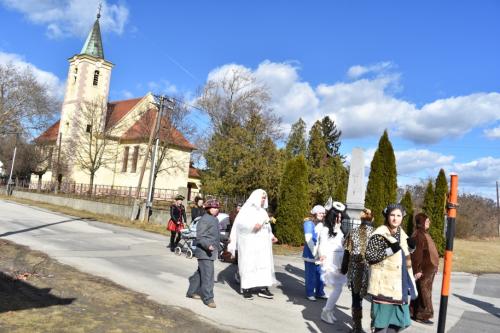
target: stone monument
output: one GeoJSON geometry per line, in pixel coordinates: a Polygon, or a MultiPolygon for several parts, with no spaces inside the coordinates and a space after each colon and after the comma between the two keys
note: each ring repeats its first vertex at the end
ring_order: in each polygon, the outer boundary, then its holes
{"type": "Polygon", "coordinates": [[[365,178],[364,155],[364,151],[360,148],[354,148],[352,152],[348,183],[346,205],[347,213],[351,219],[352,226],[360,225],[360,220],[359,218],[360,214],[364,208],[365,194],[365,183],[364,176],[365,178]]]}

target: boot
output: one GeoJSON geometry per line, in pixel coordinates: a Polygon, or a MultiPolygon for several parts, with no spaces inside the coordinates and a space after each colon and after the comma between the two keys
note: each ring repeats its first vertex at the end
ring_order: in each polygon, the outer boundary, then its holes
{"type": "Polygon", "coordinates": [[[354,333],[362,333],[364,332],[362,326],[362,308],[353,308],[352,311],[353,327],[351,332],[354,333]]]}

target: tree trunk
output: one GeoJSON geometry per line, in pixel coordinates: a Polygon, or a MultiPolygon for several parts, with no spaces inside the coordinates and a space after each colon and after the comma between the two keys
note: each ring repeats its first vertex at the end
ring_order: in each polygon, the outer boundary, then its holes
{"type": "Polygon", "coordinates": [[[41,190],[42,178],[43,174],[39,174],[38,176],[37,191],[38,192],[42,191],[41,190]]]}
{"type": "Polygon", "coordinates": [[[95,173],[92,172],[90,175],[90,181],[89,185],[88,194],[90,196],[92,196],[93,188],[95,173]]]}

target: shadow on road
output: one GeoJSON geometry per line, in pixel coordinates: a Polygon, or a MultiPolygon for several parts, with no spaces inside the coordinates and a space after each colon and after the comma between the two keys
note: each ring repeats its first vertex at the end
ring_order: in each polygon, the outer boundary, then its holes
{"type": "Polygon", "coordinates": [[[456,294],[452,294],[461,300],[472,305],[476,306],[484,311],[489,313],[499,318],[500,318],[500,308],[498,308],[494,305],[491,303],[486,302],[475,299],[460,295],[456,294]]]}
{"type": "Polygon", "coordinates": [[[47,307],[55,305],[67,305],[72,303],[76,298],[61,298],[50,294],[51,288],[44,288],[40,289],[33,286],[28,283],[21,280],[15,279],[10,276],[0,272],[0,313],[4,313],[4,312],[47,307]]]}
{"type": "Polygon", "coordinates": [[[35,230],[51,226],[69,222],[75,221],[92,220],[89,218],[74,218],[76,219],[71,219],[52,223],[41,225],[34,227],[19,230],[15,231],[11,231],[1,234],[0,233],[0,237],[4,237],[15,234],[32,231],[35,230]]]}
{"type": "MultiPolygon", "coordinates": [[[[351,317],[338,310],[335,311],[335,316],[337,317],[337,321],[334,325],[330,325],[320,320],[321,310],[325,304],[326,300],[319,300],[315,302],[310,301],[305,298],[305,289],[303,281],[304,270],[289,264],[287,264],[284,270],[288,273],[276,272],[276,278],[281,284],[280,288],[282,289],[283,294],[287,296],[289,302],[303,306],[302,315],[305,320],[314,322],[321,332],[349,332],[351,328],[346,324],[351,322],[351,317]]],[[[316,328],[308,324],[309,332],[317,332],[316,328]]]]}
{"type": "Polygon", "coordinates": [[[235,292],[239,294],[240,292],[240,287],[239,283],[235,280],[235,275],[238,270],[238,266],[235,264],[228,264],[227,267],[218,273],[216,283],[226,284],[232,288],[235,292]]]}

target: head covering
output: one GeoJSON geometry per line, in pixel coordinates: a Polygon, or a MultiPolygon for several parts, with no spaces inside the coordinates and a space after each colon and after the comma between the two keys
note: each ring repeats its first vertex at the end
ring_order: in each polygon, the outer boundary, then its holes
{"type": "Polygon", "coordinates": [[[262,189],[258,189],[253,191],[242,207],[243,208],[249,206],[255,206],[261,208],[259,207],[266,209],[268,208],[268,202],[267,193],[262,189]],[[264,195],[266,196],[266,199],[264,203],[264,206],[261,205],[261,200],[264,195]]]}
{"type": "Polygon", "coordinates": [[[345,211],[346,207],[343,203],[336,201],[335,200],[332,204],[332,208],[339,212],[341,212],[341,213],[345,211]]]}
{"type": "Polygon", "coordinates": [[[183,195],[179,194],[175,196],[175,200],[184,200],[185,198],[183,195]]]}
{"type": "Polygon", "coordinates": [[[319,213],[325,213],[326,211],[326,209],[324,207],[320,205],[317,205],[313,207],[310,213],[313,215],[315,215],[319,213]]]}
{"type": "Polygon", "coordinates": [[[204,203],[204,207],[205,209],[216,208],[220,208],[220,204],[218,200],[214,199],[209,199],[204,203]]]}
{"type": "Polygon", "coordinates": [[[428,216],[424,213],[418,213],[415,217],[415,225],[417,229],[425,229],[425,222],[428,218],[428,216]]]}
{"type": "Polygon", "coordinates": [[[387,219],[391,212],[397,209],[399,209],[404,217],[406,214],[405,208],[400,204],[394,203],[390,204],[382,211],[383,216],[387,219]]]}
{"type": "Polygon", "coordinates": [[[372,213],[370,209],[365,208],[360,214],[360,220],[363,221],[372,222],[374,218],[372,213]]]}

